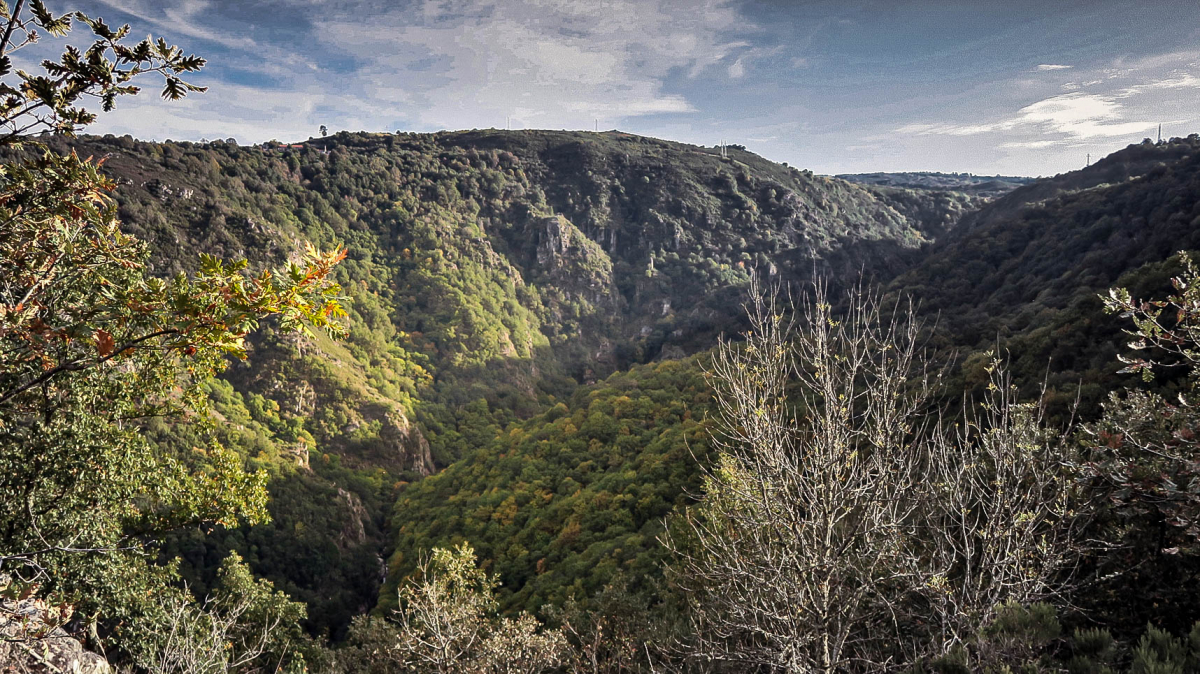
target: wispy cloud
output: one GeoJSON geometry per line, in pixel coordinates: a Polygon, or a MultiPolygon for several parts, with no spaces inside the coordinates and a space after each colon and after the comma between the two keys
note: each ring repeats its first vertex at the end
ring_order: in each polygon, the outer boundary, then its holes
{"type": "Polygon", "coordinates": [[[216,43],[231,48],[243,49],[256,47],[254,41],[246,37],[226,34],[211,30],[203,24],[204,19],[212,10],[212,3],[208,0],[181,0],[173,5],[142,0],[99,0],[100,4],[129,15],[134,15],[158,29],[170,31],[174,36],[182,35],[216,43]]]}
{"type": "MultiPolygon", "coordinates": [[[[1177,114],[1181,99],[1171,93],[1185,89],[1200,88],[1200,64],[1194,53],[1178,53],[1171,55],[1158,55],[1140,62],[1118,62],[1086,72],[1083,80],[1062,84],[1063,93],[1049,95],[1019,108],[1008,114],[985,121],[965,123],[945,122],[922,122],[903,125],[897,129],[897,133],[913,136],[947,136],[954,137],[996,135],[1000,149],[1041,149],[1090,141],[1134,137],[1152,129],[1161,121],[1172,118],[1183,121],[1190,116],[1177,114]]],[[[1042,65],[1037,70],[1064,70],[1069,67],[1042,65]]]]}
{"type": "Polygon", "coordinates": [[[1036,11],[967,4],[926,12],[919,3],[902,3],[886,15],[863,11],[868,2],[786,3],[751,0],[205,0],[62,0],[114,22],[130,21],[137,35],[153,32],[211,59],[196,82],[212,86],[209,93],[166,106],[151,95],[123,101],[92,130],[159,138],[236,137],[243,141],[307,137],[323,124],[335,129],[419,130],[497,126],[592,129],[594,124],[709,145],[723,138],[793,164],[837,171],[906,168],[1036,173],[1071,165],[1080,145],[1094,154],[1134,140],[1161,120],[1167,133],[1189,133],[1200,118],[1200,52],[1189,52],[1200,7],[1168,26],[1140,26],[1136,8],[1118,0],[1095,0],[1088,8],[1049,2],[1036,11]]]}
{"type": "MultiPolygon", "coordinates": [[[[491,125],[510,117],[521,126],[576,126],[596,115],[615,121],[646,115],[689,112],[695,109],[684,96],[666,91],[663,83],[673,71],[699,73],[746,45],[725,36],[727,26],[739,24],[736,9],[730,2],[711,0],[681,12],[674,0],[612,0],[604,3],[533,0],[522,2],[493,2],[489,0],[425,0],[416,22],[381,13],[365,27],[359,22],[326,24],[320,33],[328,48],[347,51],[361,63],[360,73],[377,84],[376,95],[386,95],[387,90],[410,90],[420,104],[416,115],[422,123],[450,127],[491,125]],[[428,66],[421,77],[413,77],[413,56],[428,66]]],[[[727,70],[730,77],[745,75],[745,62],[736,58],[727,70]]]]}
{"type": "Polygon", "coordinates": [[[1024,126],[1033,127],[1045,133],[1062,134],[1078,139],[1102,137],[1118,137],[1140,132],[1154,125],[1147,121],[1127,121],[1121,104],[1113,98],[1100,95],[1081,93],[1069,93],[1048,98],[1022,108],[1016,118],[1003,123],[1001,127],[1012,128],[1024,126]]]}

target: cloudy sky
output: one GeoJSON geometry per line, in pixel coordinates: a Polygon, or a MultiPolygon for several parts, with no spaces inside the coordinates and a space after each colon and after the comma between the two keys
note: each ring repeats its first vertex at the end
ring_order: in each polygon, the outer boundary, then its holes
{"type": "Polygon", "coordinates": [[[613,129],[701,144],[740,143],[766,157],[827,173],[885,170],[934,170],[1045,176],[1066,170],[1155,133],[1160,122],[1165,137],[1200,132],[1200,4],[1194,0],[882,1],[728,0],[73,0],[66,6],[100,15],[111,23],[130,22],[136,36],[153,32],[209,59],[210,64],[194,82],[211,86],[209,93],[169,105],[149,96],[123,100],[117,112],[104,116],[94,130],[161,140],[235,137],[242,142],[307,139],[322,123],[333,130],[422,131],[487,127],[613,129]]]}

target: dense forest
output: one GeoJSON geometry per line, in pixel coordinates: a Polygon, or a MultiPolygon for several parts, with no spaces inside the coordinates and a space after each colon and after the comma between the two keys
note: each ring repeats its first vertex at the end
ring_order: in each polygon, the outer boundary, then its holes
{"type": "Polygon", "coordinates": [[[75,105],[81,95],[124,96],[133,77],[162,75],[166,99],[200,91],[181,79],[204,63],[162,43],[125,44],[125,33],[80,15],[57,17],[37,3],[28,25],[58,37],[81,25],[94,34],[90,61],[67,49],[51,80],[20,74],[23,89],[0,86],[11,135],[0,138],[0,498],[0,658],[42,641],[69,638],[133,671],[527,672],[710,671],[1192,671],[1200,661],[1200,584],[1195,374],[1200,275],[1186,251],[1200,249],[1200,136],[1133,145],[1083,170],[1043,179],[907,174],[828,177],[769,161],[740,147],[708,148],[614,132],[501,131],[340,133],[295,143],[168,142],[82,135],[93,116],[75,105]]]}

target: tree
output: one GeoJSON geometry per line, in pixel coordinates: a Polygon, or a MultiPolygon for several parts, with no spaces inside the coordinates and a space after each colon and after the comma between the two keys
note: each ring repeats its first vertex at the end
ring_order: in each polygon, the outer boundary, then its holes
{"type": "MultiPolygon", "coordinates": [[[[284,330],[322,329],[341,334],[339,291],[330,274],[345,252],[298,251],[284,268],[249,274],[246,261],[227,263],[204,255],[196,275],[162,279],[148,275],[146,244],[121,232],[111,194],[115,184],[101,173],[101,162],[49,153],[2,167],[0,178],[0,382],[0,572],[13,577],[12,588],[75,603],[112,627],[117,643],[136,649],[168,618],[165,607],[179,594],[170,586],[173,570],[152,564],[154,540],[170,529],[198,521],[228,525],[265,520],[265,472],[246,473],[240,456],[215,444],[179,455],[158,450],[141,434],[141,424],[150,418],[203,419],[208,406],[202,384],[225,367],[228,357],[245,357],[244,337],[270,316],[284,330]]],[[[110,110],[117,95],[137,93],[130,79],[154,71],[165,76],[164,98],[176,98],[198,89],[175,76],[198,69],[204,60],[185,56],[162,41],[122,45],[128,26],[115,31],[79,13],[55,18],[36,0],[25,19],[21,0],[11,10],[0,2],[0,15],[9,20],[0,43],[0,66],[8,63],[7,53],[35,41],[37,28],[59,37],[69,30],[72,18],[88,25],[99,38],[85,53],[68,46],[60,62],[43,62],[46,77],[19,72],[20,85],[0,84],[1,144],[13,144],[39,127],[69,135],[95,118],[76,104],[92,96],[110,110]]]]}
{"type": "Polygon", "coordinates": [[[898,665],[926,652],[942,653],[954,643],[955,634],[939,633],[941,625],[967,621],[974,632],[991,618],[990,610],[974,611],[980,602],[1030,601],[1043,595],[1067,550],[1046,550],[1042,540],[1063,542],[1064,464],[1035,455],[1059,456],[1063,445],[1045,440],[1006,389],[982,423],[968,419],[958,435],[941,422],[929,399],[937,379],[921,350],[920,330],[911,308],[886,310],[878,297],[858,290],[848,293],[846,311],[836,315],[821,285],[801,302],[795,319],[773,293],[764,298],[755,291],[749,311],[751,327],[740,342],[722,341],[711,366],[719,432],[712,440],[721,453],[714,467],[707,469],[702,502],[674,520],[663,540],[673,555],[668,573],[691,598],[696,632],[694,655],[776,668],[788,672],[874,670],[898,665]],[[1027,489],[1023,482],[1043,468],[1052,472],[1027,489]],[[972,566],[977,560],[996,567],[981,573],[972,566]]]}
{"type": "Polygon", "coordinates": [[[1183,270],[1171,280],[1173,292],[1164,298],[1147,300],[1135,298],[1125,289],[1113,289],[1104,298],[1106,311],[1128,319],[1131,355],[1121,357],[1126,372],[1139,374],[1149,383],[1162,371],[1185,371],[1191,376],[1175,385],[1179,390],[1169,397],[1158,391],[1133,389],[1112,393],[1104,405],[1102,418],[1083,427],[1082,439],[1086,445],[1083,486],[1100,515],[1092,534],[1108,543],[1108,549],[1092,557],[1089,569],[1094,580],[1079,601],[1115,617],[1111,626],[1123,637],[1132,635],[1152,619],[1167,629],[1184,630],[1200,617],[1198,611],[1200,572],[1200,464],[1200,397],[1196,388],[1200,378],[1200,270],[1191,256],[1181,252],[1178,257],[1183,270]]]}
{"type": "Polygon", "coordinates": [[[0,38],[0,144],[8,144],[37,131],[46,130],[69,135],[94,121],[97,115],[83,107],[89,100],[98,101],[104,111],[113,110],[118,96],[137,94],[140,88],[130,83],[135,77],[156,72],[164,78],[162,97],[172,101],[206,89],[184,81],[180,75],[199,71],[205,64],[204,59],[194,55],[185,55],[178,47],[170,46],[162,39],[146,39],[132,46],[123,42],[130,32],[130,25],[113,28],[80,12],[55,16],[38,0],[16,0],[15,5],[0,1],[0,19],[4,32],[0,38]],[[68,44],[58,60],[41,61],[42,73],[15,72],[17,81],[12,81],[12,53],[40,41],[38,29],[55,38],[65,37],[71,30],[73,20],[85,24],[96,38],[85,51],[68,44]]]}
{"type": "Polygon", "coordinates": [[[536,618],[524,613],[514,618],[495,618],[497,605],[492,593],[499,582],[475,565],[475,550],[463,544],[453,549],[437,549],[421,564],[418,576],[411,579],[400,591],[400,610],[396,612],[397,625],[395,642],[390,646],[397,665],[408,671],[466,674],[534,674],[551,670],[566,663],[569,648],[562,631],[542,629],[536,618]]]}
{"type": "Polygon", "coordinates": [[[1000,359],[988,353],[991,360],[986,369],[990,377],[982,399],[965,405],[961,415],[931,434],[920,458],[926,465],[926,502],[921,509],[923,532],[916,552],[931,569],[923,592],[929,603],[928,618],[936,627],[932,642],[936,651],[952,649],[968,640],[981,626],[991,623],[1005,606],[1059,597],[1081,552],[1082,528],[1087,510],[1076,511],[1074,460],[1070,432],[1053,432],[1044,420],[1045,409],[1037,403],[1019,401],[1018,391],[1000,359]]]}
{"type": "Polygon", "coordinates": [[[323,137],[327,136],[328,130],[326,126],[327,125],[321,125],[319,129],[321,136],[323,137]]]}
{"type": "Polygon", "coordinates": [[[275,591],[269,581],[255,580],[236,552],[231,554],[222,564],[218,574],[218,588],[199,605],[183,594],[169,595],[166,600],[167,621],[144,647],[140,665],[156,674],[222,674],[233,671],[243,671],[254,665],[261,671],[292,670],[297,663],[287,656],[300,639],[298,622],[305,617],[304,605],[290,600],[284,593],[275,591]]]}
{"type": "Polygon", "coordinates": [[[155,279],[146,275],[147,246],[120,231],[109,192],[113,186],[94,163],[48,154],[23,166],[10,166],[0,193],[0,255],[7,272],[0,281],[0,532],[0,567],[53,593],[84,594],[118,612],[136,607],[116,597],[132,590],[127,574],[145,565],[144,542],[183,524],[205,520],[228,525],[265,519],[265,473],[244,473],[241,458],[216,444],[180,457],[157,452],[139,431],[140,419],[205,415],[207,404],[202,383],[225,367],[227,356],[245,357],[244,336],[264,318],[273,315],[284,329],[301,329],[304,323],[339,332],[338,288],[328,277],[344,253],[303,252],[283,269],[246,276],[244,262],[227,264],[206,256],[194,278],[155,279]]]}

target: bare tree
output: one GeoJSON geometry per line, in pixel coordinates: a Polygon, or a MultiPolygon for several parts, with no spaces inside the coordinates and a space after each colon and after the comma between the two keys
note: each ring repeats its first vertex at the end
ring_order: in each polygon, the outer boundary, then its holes
{"type": "Polygon", "coordinates": [[[887,314],[876,296],[855,291],[845,317],[836,318],[821,285],[814,296],[801,300],[799,327],[775,292],[764,297],[756,289],[749,310],[751,327],[740,344],[724,340],[715,354],[711,370],[721,430],[714,439],[721,458],[706,474],[704,501],[663,539],[676,558],[670,572],[695,596],[701,636],[717,658],[727,656],[797,672],[840,670],[881,650],[871,643],[896,636],[879,630],[862,630],[863,624],[889,624],[896,609],[884,587],[920,583],[921,571],[909,551],[918,488],[923,407],[932,383],[919,355],[918,326],[910,310],[887,314]]]}
{"type": "Polygon", "coordinates": [[[222,674],[247,668],[264,654],[271,639],[271,633],[280,627],[279,617],[275,616],[260,625],[254,635],[241,635],[238,649],[233,648],[234,632],[238,630],[238,623],[250,608],[249,602],[240,602],[219,612],[211,610],[211,600],[199,608],[181,596],[171,596],[165,604],[166,622],[163,642],[148,670],[157,674],[222,674]]]}
{"type": "Polygon", "coordinates": [[[797,673],[897,668],[918,655],[940,652],[963,633],[979,627],[999,602],[1043,597],[1068,553],[1060,527],[1066,490],[1065,466],[1054,457],[1063,443],[1045,442],[1033,407],[1020,406],[1008,382],[992,392],[981,415],[969,415],[956,426],[944,423],[929,401],[939,376],[929,368],[912,304],[887,308],[878,296],[858,288],[848,294],[845,312],[834,313],[822,283],[795,307],[754,288],[749,311],[751,328],[740,342],[722,341],[710,369],[717,404],[716,465],[706,469],[703,500],[671,523],[662,539],[674,557],[668,573],[692,598],[697,654],[797,673]]]}
{"type": "Polygon", "coordinates": [[[417,575],[399,591],[401,609],[396,614],[400,637],[395,649],[403,663],[411,667],[439,673],[459,671],[456,663],[466,662],[485,638],[486,618],[496,607],[492,593],[498,582],[475,566],[474,550],[465,545],[453,550],[437,549],[420,564],[417,575]]]}
{"type": "Polygon", "coordinates": [[[993,357],[988,369],[991,379],[981,402],[966,405],[956,423],[944,425],[928,442],[929,497],[924,508],[929,575],[926,587],[931,600],[930,613],[939,628],[933,648],[945,651],[965,641],[996,617],[996,612],[1009,602],[1024,604],[1056,596],[1079,552],[1078,536],[1083,517],[1071,510],[1071,448],[1067,433],[1049,430],[1040,404],[1019,401],[1017,389],[1000,359],[993,357]]]}

